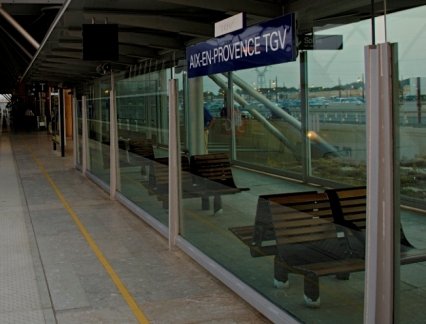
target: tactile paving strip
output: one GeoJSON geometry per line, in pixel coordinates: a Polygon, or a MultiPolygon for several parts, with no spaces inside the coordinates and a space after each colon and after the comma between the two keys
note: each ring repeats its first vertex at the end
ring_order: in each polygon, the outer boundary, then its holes
{"type": "Polygon", "coordinates": [[[0,207],[0,323],[30,323],[34,324],[41,323],[45,323],[39,295],[28,236],[25,221],[26,207],[21,205],[23,201],[19,185],[9,141],[7,137],[0,137],[0,196],[7,199],[0,207]]]}

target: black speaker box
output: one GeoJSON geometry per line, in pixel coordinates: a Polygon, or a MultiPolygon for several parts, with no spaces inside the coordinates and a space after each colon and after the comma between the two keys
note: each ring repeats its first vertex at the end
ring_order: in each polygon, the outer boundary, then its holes
{"type": "Polygon", "coordinates": [[[83,60],[100,61],[117,61],[119,56],[118,43],[118,24],[83,24],[82,28],[83,42],[83,60]]]}

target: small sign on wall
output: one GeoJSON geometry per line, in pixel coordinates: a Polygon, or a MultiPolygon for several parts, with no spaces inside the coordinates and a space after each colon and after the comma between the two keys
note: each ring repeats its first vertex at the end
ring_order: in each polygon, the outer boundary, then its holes
{"type": "Polygon", "coordinates": [[[343,49],[343,35],[323,35],[317,34],[319,35],[303,35],[299,37],[299,44],[298,49],[301,50],[339,50],[343,49]]]}
{"type": "Polygon", "coordinates": [[[246,21],[244,13],[240,13],[215,23],[215,35],[213,36],[217,37],[245,28],[245,21],[246,21]]]}

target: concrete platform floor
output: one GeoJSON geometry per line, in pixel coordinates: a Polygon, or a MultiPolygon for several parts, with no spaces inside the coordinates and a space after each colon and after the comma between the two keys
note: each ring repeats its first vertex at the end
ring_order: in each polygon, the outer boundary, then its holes
{"type": "Polygon", "coordinates": [[[7,132],[0,134],[0,323],[139,323],[269,323],[266,319],[179,250],[169,251],[167,241],[150,227],[120,204],[110,200],[108,195],[72,167],[71,153],[62,158],[59,151],[53,151],[48,136],[44,133],[12,134],[7,132]]]}

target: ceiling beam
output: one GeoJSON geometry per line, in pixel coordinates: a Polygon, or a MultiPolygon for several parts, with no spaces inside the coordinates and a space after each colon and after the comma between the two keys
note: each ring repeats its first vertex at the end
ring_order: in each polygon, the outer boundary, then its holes
{"type": "MultiPolygon", "coordinates": [[[[136,45],[151,46],[151,47],[164,48],[181,49],[185,47],[184,43],[175,37],[160,35],[154,32],[150,33],[144,32],[135,32],[119,31],[118,35],[119,43],[127,43],[136,45]]],[[[73,28],[68,30],[64,31],[64,36],[69,36],[75,40],[79,38],[82,39],[82,30],[73,28]]]]}
{"type": "Polygon", "coordinates": [[[165,49],[180,49],[185,48],[184,43],[176,37],[172,37],[157,35],[154,33],[149,34],[147,33],[142,33],[124,32],[119,34],[119,43],[128,43],[138,45],[147,46],[165,49]]]}
{"type": "Polygon", "coordinates": [[[50,51],[46,52],[46,55],[56,55],[65,56],[71,58],[83,59],[82,58],[82,52],[79,50],[74,50],[58,48],[52,48],[50,51]]]}
{"type": "Polygon", "coordinates": [[[66,1],[64,0],[0,0],[0,3],[3,4],[45,4],[62,4],[66,1]]]}
{"type": "Polygon", "coordinates": [[[152,15],[132,13],[101,11],[91,11],[86,10],[84,13],[84,17],[88,20],[93,18],[100,21],[107,19],[109,23],[136,27],[153,29],[183,34],[183,35],[213,37],[214,33],[214,28],[213,24],[202,23],[194,21],[158,15],[152,15]]]}
{"type": "Polygon", "coordinates": [[[244,12],[251,15],[258,16],[267,17],[271,17],[269,18],[280,16],[283,11],[282,5],[278,3],[272,3],[263,1],[251,0],[216,0],[212,1],[198,0],[160,0],[161,2],[179,4],[179,5],[195,7],[205,9],[216,10],[216,11],[233,13],[244,12]]]}
{"type": "Polygon", "coordinates": [[[158,51],[155,49],[148,47],[142,46],[138,46],[127,44],[120,44],[119,47],[119,51],[120,55],[131,56],[129,57],[150,58],[155,58],[159,56],[158,51]]]}

